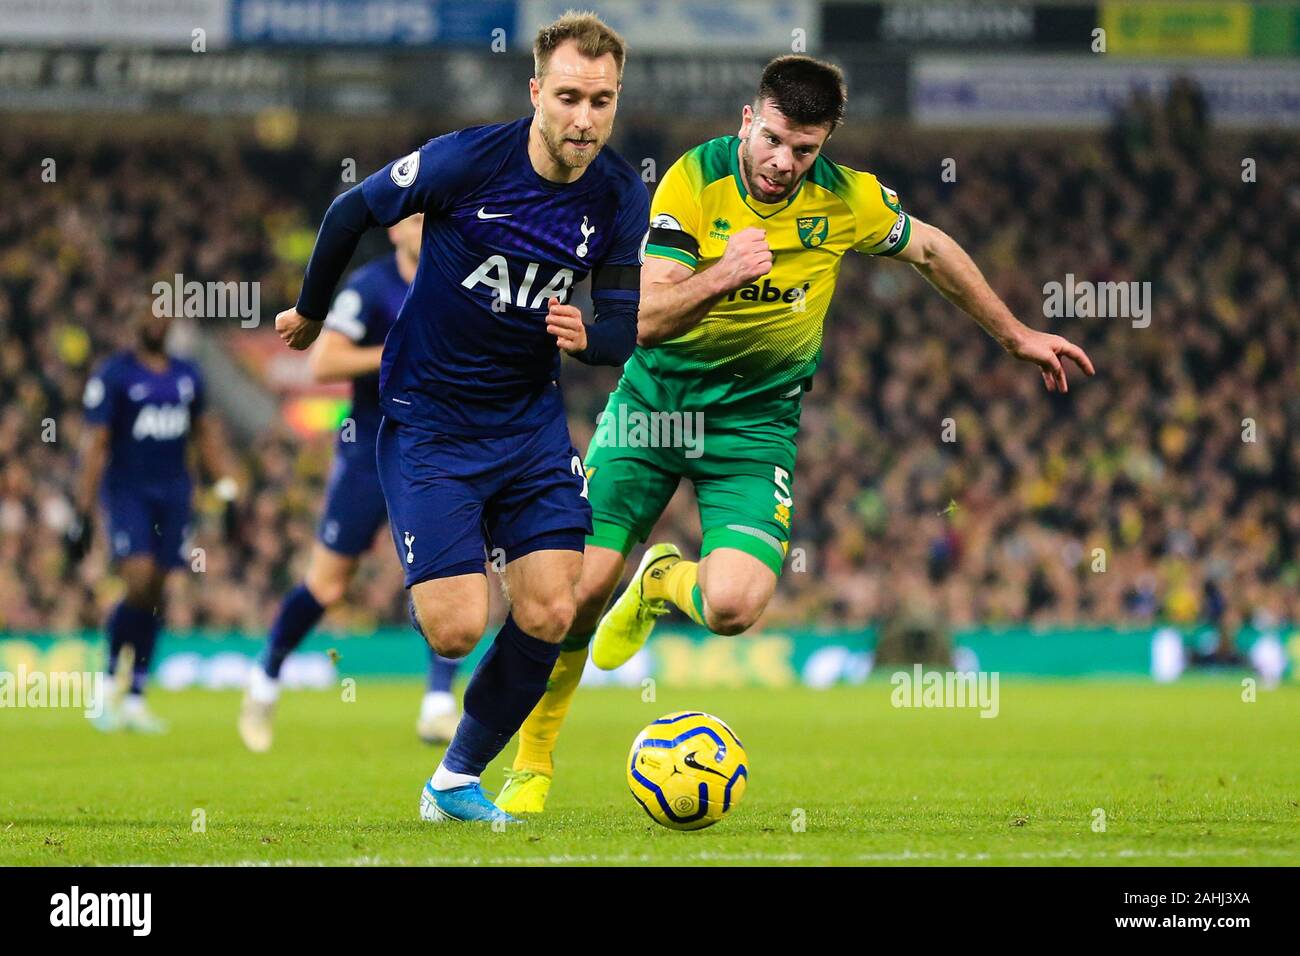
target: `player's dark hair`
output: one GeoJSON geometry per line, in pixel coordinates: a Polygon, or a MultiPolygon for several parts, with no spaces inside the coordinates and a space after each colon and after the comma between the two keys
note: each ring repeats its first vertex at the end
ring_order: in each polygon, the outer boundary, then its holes
{"type": "Polygon", "coordinates": [[[832,133],[843,120],[847,98],[846,88],[841,70],[833,64],[800,55],[786,55],[774,59],[765,66],[760,82],[755,107],[756,113],[767,99],[792,123],[804,126],[828,125],[832,133]]]}
{"type": "Polygon", "coordinates": [[[557,20],[539,30],[534,42],[535,76],[539,81],[543,78],[552,53],[564,42],[572,40],[576,43],[579,51],[584,56],[595,59],[607,54],[612,54],[616,64],[618,79],[621,81],[626,52],[626,44],[623,38],[606,24],[594,12],[569,10],[557,20]]]}

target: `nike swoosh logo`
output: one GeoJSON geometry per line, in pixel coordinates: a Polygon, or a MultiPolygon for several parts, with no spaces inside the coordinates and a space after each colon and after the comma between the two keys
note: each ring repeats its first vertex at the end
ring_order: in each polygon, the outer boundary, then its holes
{"type": "Polygon", "coordinates": [[[490,214],[485,212],[485,207],[480,207],[476,214],[478,219],[485,220],[509,217],[514,214],[490,214]]]}
{"type": "Polygon", "coordinates": [[[697,761],[695,752],[691,752],[683,758],[683,763],[690,768],[695,770],[713,773],[725,779],[726,775],[716,769],[704,766],[697,761]]]}

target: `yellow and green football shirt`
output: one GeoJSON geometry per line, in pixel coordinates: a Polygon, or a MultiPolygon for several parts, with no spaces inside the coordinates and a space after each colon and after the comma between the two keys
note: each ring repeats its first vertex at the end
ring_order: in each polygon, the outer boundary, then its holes
{"type": "Polygon", "coordinates": [[[679,337],[650,348],[638,348],[625,367],[623,383],[651,407],[685,411],[707,410],[714,422],[787,407],[811,379],[820,361],[824,322],[844,254],[850,250],[876,255],[896,255],[908,245],[912,226],[895,193],[870,174],[843,167],[819,156],[795,193],[781,204],[765,204],[749,196],[740,171],[738,136],[713,139],[687,152],[666,172],[653,197],[646,256],[669,259],[698,271],[721,259],[730,235],[750,226],[765,229],[774,264],[767,276],[722,298],[698,325],[679,337]]]}

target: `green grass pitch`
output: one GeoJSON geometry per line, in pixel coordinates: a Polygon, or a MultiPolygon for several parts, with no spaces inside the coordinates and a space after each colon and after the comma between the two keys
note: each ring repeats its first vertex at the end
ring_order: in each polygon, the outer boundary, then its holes
{"type": "MultiPolygon", "coordinates": [[[[416,741],[413,724],[421,688],[415,683],[359,683],[353,703],[332,692],[285,692],[272,754],[245,753],[234,730],[239,695],[228,692],[154,692],[154,708],[173,723],[167,737],[101,736],[74,710],[0,710],[0,865],[138,864],[918,864],[1283,865],[1300,863],[1300,688],[1291,685],[1246,702],[1235,680],[1195,680],[1164,687],[1138,682],[1034,682],[1003,679],[999,716],[984,720],[976,710],[894,709],[887,680],[875,679],[855,689],[662,690],[656,703],[642,703],[640,689],[581,689],[561,739],[557,776],[547,815],[501,833],[484,826],[432,826],[418,820],[418,793],[440,754],[416,741]],[[644,724],[667,712],[688,708],[712,711],[734,726],[749,751],[751,788],[739,808],[712,829],[683,835],[649,821],[627,791],[623,765],[631,740],[644,724]]],[[[513,745],[484,778],[496,790],[513,745]]]]}

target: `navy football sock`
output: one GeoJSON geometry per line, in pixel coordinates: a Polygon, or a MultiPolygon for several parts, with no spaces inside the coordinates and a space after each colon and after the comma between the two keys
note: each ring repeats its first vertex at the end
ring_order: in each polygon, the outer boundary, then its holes
{"type": "Polygon", "coordinates": [[[147,683],[162,619],[156,613],[144,612],[136,612],[147,615],[147,623],[142,622],[142,629],[135,642],[135,652],[130,690],[131,694],[142,694],[147,683]]]}
{"type": "Polygon", "coordinates": [[[286,595],[271,629],[268,641],[263,654],[263,667],[269,678],[278,679],[284,661],[303,641],[320,620],[325,610],[304,584],[300,583],[286,595]]]}
{"type": "Polygon", "coordinates": [[[141,643],[148,640],[150,631],[155,625],[154,616],[151,612],[134,607],[123,601],[117,604],[111,613],[107,622],[109,653],[107,671],[110,676],[116,673],[118,658],[123,647],[128,644],[133,647],[137,660],[141,655],[141,643]]]}
{"type": "Polygon", "coordinates": [[[444,657],[429,649],[429,663],[427,679],[427,691],[432,692],[450,692],[458,667],[458,661],[444,657]]]}
{"type": "Polygon", "coordinates": [[[443,765],[451,772],[480,776],[490,761],[499,754],[544,694],[548,680],[559,654],[559,644],[546,642],[524,633],[509,616],[473,674],[465,692],[464,712],[454,737],[443,759],[443,765]]]}

